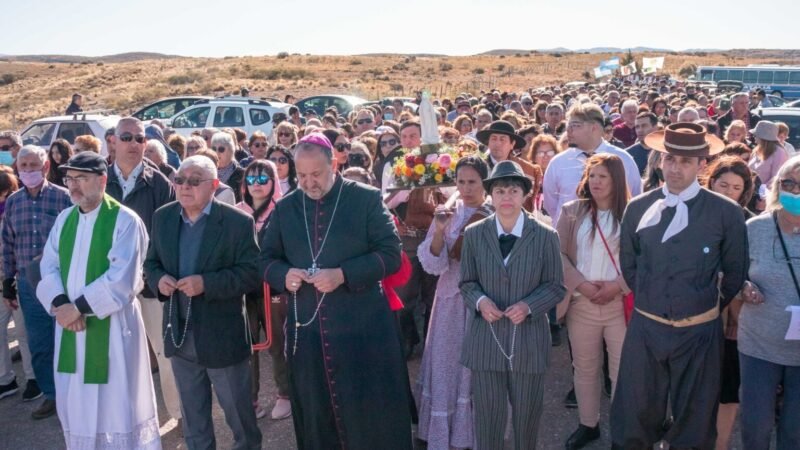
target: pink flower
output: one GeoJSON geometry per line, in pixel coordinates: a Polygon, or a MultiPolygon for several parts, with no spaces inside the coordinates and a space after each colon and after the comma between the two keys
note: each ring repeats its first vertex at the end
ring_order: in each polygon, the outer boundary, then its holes
{"type": "Polygon", "coordinates": [[[448,154],[441,154],[438,159],[439,165],[443,167],[449,167],[451,163],[451,156],[448,154]]]}
{"type": "Polygon", "coordinates": [[[437,161],[438,157],[438,155],[436,154],[430,154],[426,156],[425,161],[426,164],[431,164],[437,161]]]}

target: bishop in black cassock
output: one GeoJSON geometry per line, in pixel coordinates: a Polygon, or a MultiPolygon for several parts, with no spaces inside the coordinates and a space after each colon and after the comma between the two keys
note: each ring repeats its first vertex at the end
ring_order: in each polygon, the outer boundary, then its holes
{"type": "MultiPolygon", "coordinates": [[[[294,426],[299,449],[412,449],[412,444],[408,392],[408,378],[391,310],[379,283],[383,278],[397,271],[400,265],[400,242],[391,216],[383,204],[379,190],[337,177],[325,193],[310,196],[299,188],[278,202],[261,243],[264,278],[274,292],[285,292],[290,269],[310,269],[314,266],[313,253],[318,269],[341,269],[345,281],[323,297],[312,282],[300,282],[295,299],[290,292],[286,327],[286,348],[294,426]],[[296,323],[309,323],[319,305],[317,317],[306,326],[296,327],[296,323]]],[[[314,151],[298,149],[298,162],[302,153],[314,151]]]]}

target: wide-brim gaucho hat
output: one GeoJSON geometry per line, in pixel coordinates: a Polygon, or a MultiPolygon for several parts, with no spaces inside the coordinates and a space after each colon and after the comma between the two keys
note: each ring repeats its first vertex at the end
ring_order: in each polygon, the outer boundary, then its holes
{"type": "Polygon", "coordinates": [[[518,179],[524,183],[526,192],[530,192],[532,189],[532,182],[530,178],[525,175],[520,165],[514,161],[506,160],[496,164],[488,178],[482,181],[486,192],[490,193],[493,183],[502,179],[518,179]]]}
{"type": "Polygon", "coordinates": [[[688,122],[679,122],[668,126],[663,130],[656,131],[647,135],[644,139],[645,146],[654,150],[679,156],[694,157],[707,157],[720,153],[725,147],[724,142],[716,136],[708,133],[704,126],[688,122]]]}
{"type": "Polygon", "coordinates": [[[525,146],[527,143],[524,138],[516,134],[515,130],[512,124],[509,122],[501,120],[495,120],[488,127],[476,133],[476,138],[483,144],[488,146],[489,137],[493,134],[501,134],[509,136],[514,142],[514,149],[519,149],[525,146]]]}

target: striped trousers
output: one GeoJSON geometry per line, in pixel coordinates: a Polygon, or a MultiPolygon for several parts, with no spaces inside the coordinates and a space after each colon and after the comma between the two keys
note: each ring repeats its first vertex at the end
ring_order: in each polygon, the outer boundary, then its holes
{"type": "Polygon", "coordinates": [[[505,433],[508,416],[508,405],[510,401],[511,406],[514,446],[516,450],[535,450],[540,418],[542,413],[544,378],[543,374],[535,374],[488,371],[473,371],[471,381],[475,422],[476,450],[503,450],[505,433]]]}

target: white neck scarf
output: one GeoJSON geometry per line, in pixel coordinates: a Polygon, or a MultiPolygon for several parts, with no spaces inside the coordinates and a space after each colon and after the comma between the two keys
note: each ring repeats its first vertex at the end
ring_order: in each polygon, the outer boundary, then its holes
{"type": "Polygon", "coordinates": [[[644,213],[636,229],[637,232],[645,228],[657,225],[661,220],[661,215],[663,210],[669,207],[676,207],[676,212],[672,220],[668,226],[662,238],[662,243],[666,242],[669,238],[679,233],[688,226],[688,208],[685,203],[695,197],[702,189],[696,179],[692,184],[683,191],[677,195],[669,192],[666,184],[661,188],[666,198],[657,200],[644,213]]]}

